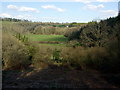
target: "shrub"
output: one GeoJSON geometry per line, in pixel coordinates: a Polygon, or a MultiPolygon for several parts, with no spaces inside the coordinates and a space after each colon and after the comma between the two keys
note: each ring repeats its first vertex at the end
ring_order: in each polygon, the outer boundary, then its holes
{"type": "Polygon", "coordinates": [[[63,49],[61,53],[62,61],[63,65],[69,65],[67,66],[75,68],[79,68],[81,67],[83,69],[93,69],[98,70],[102,72],[108,72],[110,73],[115,72],[119,72],[120,68],[120,64],[119,55],[118,57],[117,53],[113,52],[112,54],[109,52],[108,51],[106,48],[101,47],[85,48],[81,47],[78,47],[74,48],[69,48],[63,49]]]}
{"type": "Polygon", "coordinates": [[[24,44],[19,41],[15,38],[9,34],[4,33],[3,36],[3,42],[2,40],[3,47],[2,48],[3,52],[2,50],[3,58],[3,68],[6,69],[22,69],[27,68],[30,63],[29,58],[28,60],[29,54],[28,56],[28,51],[24,45],[24,44]]]}
{"type": "Polygon", "coordinates": [[[63,49],[61,53],[62,61],[63,65],[68,65],[66,66],[77,68],[81,67],[80,60],[81,58],[82,60],[82,56],[83,57],[85,53],[84,52],[84,48],[82,47],[78,47],[76,48],[67,48],[63,49]]]}
{"type": "Polygon", "coordinates": [[[44,47],[41,48],[40,46],[37,51],[33,57],[33,62],[32,62],[34,67],[37,68],[45,67],[46,66],[50,64],[51,64],[52,60],[51,62],[52,52],[52,50],[48,48],[47,49],[44,47]]]}
{"type": "Polygon", "coordinates": [[[76,40],[71,40],[73,41],[69,41],[67,44],[67,46],[74,47],[74,48],[82,45],[76,40]]]}
{"type": "Polygon", "coordinates": [[[93,47],[95,48],[90,48],[85,51],[86,55],[85,54],[84,59],[81,60],[81,62],[83,65],[84,66],[87,68],[98,69],[96,70],[104,69],[104,65],[107,61],[109,64],[108,59],[109,55],[107,51],[106,50],[106,49],[98,47],[93,47]]]}
{"type": "Polygon", "coordinates": [[[106,48],[110,55],[109,54],[109,58],[111,62],[110,66],[111,65],[112,66],[111,69],[112,72],[119,72],[120,68],[120,40],[113,39],[115,40],[110,41],[106,47],[106,48]]]}
{"type": "Polygon", "coordinates": [[[60,50],[55,49],[53,52],[53,60],[58,63],[59,62],[61,61],[60,56],[60,50]]]}

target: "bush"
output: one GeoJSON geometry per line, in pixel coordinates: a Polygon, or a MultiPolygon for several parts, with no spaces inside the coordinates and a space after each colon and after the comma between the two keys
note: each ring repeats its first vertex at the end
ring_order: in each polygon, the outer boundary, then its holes
{"type": "Polygon", "coordinates": [[[98,70],[102,72],[108,72],[110,73],[115,72],[119,72],[120,68],[120,61],[118,57],[115,52],[111,54],[106,48],[101,47],[85,48],[81,47],[78,47],[74,48],[69,48],[63,49],[61,53],[62,61],[63,65],[69,65],[67,66],[76,68],[89,69],[93,69],[98,70]]]}
{"type": "Polygon", "coordinates": [[[58,63],[59,62],[61,61],[60,54],[61,51],[56,49],[53,51],[53,60],[58,63]]]}
{"type": "Polygon", "coordinates": [[[81,60],[84,55],[85,55],[84,50],[85,52],[85,48],[81,47],[76,47],[78,48],[67,48],[63,49],[61,53],[62,61],[63,65],[67,65],[68,67],[79,68],[81,67],[80,58],[81,60]]]}
{"type": "Polygon", "coordinates": [[[25,46],[24,45],[24,44],[19,41],[15,38],[9,34],[4,33],[3,36],[3,42],[2,40],[3,46],[2,48],[3,52],[2,50],[3,58],[3,68],[6,69],[23,69],[27,68],[30,63],[29,58],[28,52],[29,53],[25,46]]]}
{"type": "Polygon", "coordinates": [[[106,50],[106,49],[98,47],[93,47],[95,48],[90,48],[85,51],[86,55],[85,54],[84,59],[81,60],[81,62],[83,65],[84,66],[87,68],[90,68],[99,70],[104,69],[104,64],[106,64],[106,62],[109,63],[108,59],[109,55],[107,51],[106,50]]]}
{"type": "Polygon", "coordinates": [[[110,41],[106,47],[106,48],[110,55],[109,54],[109,58],[111,62],[111,67],[112,65],[111,70],[113,72],[119,72],[120,68],[120,40],[119,40],[113,39],[115,40],[110,41]]]}
{"type": "Polygon", "coordinates": [[[38,48],[38,51],[34,54],[33,58],[33,62],[32,62],[34,67],[37,68],[45,67],[46,66],[50,64],[51,64],[52,60],[51,62],[52,52],[52,50],[48,48],[47,49],[44,47],[40,48],[42,47],[38,48]]]}
{"type": "Polygon", "coordinates": [[[79,42],[76,40],[71,40],[73,41],[69,41],[67,44],[67,46],[74,47],[74,48],[80,46],[81,46],[80,42],[79,42]]]}

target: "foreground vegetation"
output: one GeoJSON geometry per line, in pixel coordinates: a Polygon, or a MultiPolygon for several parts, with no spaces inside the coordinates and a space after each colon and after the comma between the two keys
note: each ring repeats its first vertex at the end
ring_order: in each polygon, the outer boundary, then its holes
{"type": "Polygon", "coordinates": [[[91,22],[87,24],[76,24],[76,23],[62,25],[57,23],[40,23],[25,21],[19,21],[19,19],[16,23],[14,20],[11,22],[3,19],[2,27],[3,33],[2,38],[3,36],[3,48],[2,46],[3,52],[2,51],[3,56],[3,61],[2,59],[3,66],[3,70],[27,70],[31,67],[35,69],[43,68],[41,69],[43,69],[49,66],[64,67],[65,67],[71,70],[90,70],[88,69],[96,70],[102,73],[106,73],[119,74],[120,68],[120,34],[119,36],[120,30],[120,16],[116,17],[107,19],[108,20],[103,20],[98,23],[99,22],[91,22]],[[66,25],[70,26],[66,28],[66,25]]]}

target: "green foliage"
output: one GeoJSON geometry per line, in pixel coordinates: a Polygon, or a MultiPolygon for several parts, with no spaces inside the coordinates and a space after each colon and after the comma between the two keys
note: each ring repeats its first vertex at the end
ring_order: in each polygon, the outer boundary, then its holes
{"type": "Polygon", "coordinates": [[[16,33],[15,37],[19,40],[20,40],[25,43],[29,42],[28,41],[28,37],[19,33],[16,33]]]}
{"type": "Polygon", "coordinates": [[[67,42],[67,46],[73,47],[74,48],[80,46],[81,46],[80,42],[79,42],[76,40],[72,40],[71,42],[70,40],[68,44],[67,42]]]}
{"type": "Polygon", "coordinates": [[[66,25],[53,25],[53,27],[66,27],[66,25]]]}
{"type": "Polygon", "coordinates": [[[64,35],[66,38],[67,36],[69,40],[78,39],[79,37],[77,36],[80,36],[75,34],[79,34],[78,31],[79,33],[78,29],[79,31],[79,27],[72,27],[67,30],[66,31],[64,35]]]}
{"type": "Polygon", "coordinates": [[[87,23],[81,23],[73,22],[69,24],[69,27],[73,27],[82,26],[86,24],[87,23]]]}
{"type": "Polygon", "coordinates": [[[61,61],[60,56],[60,50],[55,49],[53,52],[53,60],[58,63],[59,62],[61,61]]]}
{"type": "Polygon", "coordinates": [[[29,59],[31,62],[31,64],[34,56],[37,51],[37,47],[36,47],[33,45],[27,44],[27,46],[26,46],[29,53],[28,52],[29,58],[29,59]]]}
{"type": "Polygon", "coordinates": [[[3,18],[0,20],[4,21],[8,21],[19,22],[21,21],[28,22],[28,20],[24,20],[12,18],[3,18]]]}
{"type": "Polygon", "coordinates": [[[82,27],[77,31],[71,33],[68,38],[70,39],[68,40],[75,40],[75,39],[79,40],[79,41],[83,46],[88,47],[92,47],[96,46],[103,47],[107,45],[107,43],[111,40],[111,36],[112,38],[116,38],[116,33],[118,33],[119,26],[116,24],[119,24],[120,20],[119,21],[119,16],[118,16],[114,18],[110,18],[106,20],[101,20],[99,23],[95,22],[91,22],[87,24],[88,25],[82,27]]]}
{"type": "Polygon", "coordinates": [[[79,31],[75,31],[71,33],[68,38],[70,40],[74,40],[74,39],[78,40],[79,38],[79,31]]]}

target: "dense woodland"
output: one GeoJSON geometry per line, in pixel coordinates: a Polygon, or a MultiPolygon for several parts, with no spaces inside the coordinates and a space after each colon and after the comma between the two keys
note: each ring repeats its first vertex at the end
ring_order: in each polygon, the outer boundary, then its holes
{"type": "MultiPolygon", "coordinates": [[[[83,23],[75,23],[77,22],[69,23],[64,23],[42,22],[34,22],[26,20],[15,19],[9,18],[1,18],[2,24],[2,53],[3,57],[2,60],[3,70],[28,70],[31,66],[36,69],[37,68],[45,68],[45,67],[54,65],[58,67],[65,67],[74,70],[88,70],[90,69],[99,71],[101,73],[106,73],[119,74],[120,68],[120,34],[119,36],[120,30],[120,14],[119,16],[106,19],[107,20],[102,20],[99,22],[91,21],[93,22],[83,23]],[[58,45],[61,43],[64,45],[62,46],[55,47],[53,43],[52,46],[44,45],[39,44],[41,43],[36,43],[32,41],[29,37],[33,35],[63,35],[63,37],[67,39],[66,41],[62,42],[58,43],[58,45]]],[[[44,43],[51,43],[56,42],[52,41],[48,40],[48,41],[44,43]]]]}

